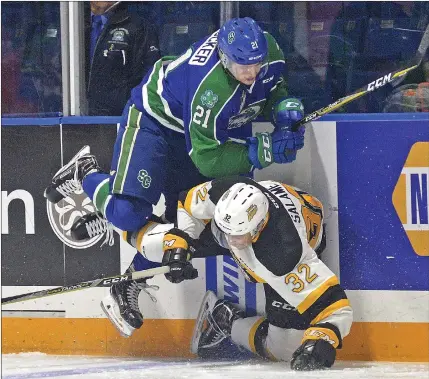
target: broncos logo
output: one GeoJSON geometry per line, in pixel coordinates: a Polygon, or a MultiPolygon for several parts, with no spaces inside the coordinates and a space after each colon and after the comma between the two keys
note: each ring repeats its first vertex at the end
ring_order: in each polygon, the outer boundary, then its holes
{"type": "Polygon", "coordinates": [[[248,217],[248,221],[250,222],[253,218],[257,212],[258,209],[256,205],[254,204],[253,204],[246,210],[248,217]]]}

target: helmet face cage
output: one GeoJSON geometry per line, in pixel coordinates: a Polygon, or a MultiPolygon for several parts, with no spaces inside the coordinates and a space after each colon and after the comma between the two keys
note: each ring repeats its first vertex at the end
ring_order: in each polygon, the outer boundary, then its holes
{"type": "Polygon", "coordinates": [[[237,69],[245,70],[245,66],[253,66],[257,65],[262,67],[257,76],[257,80],[261,78],[266,74],[268,67],[267,61],[268,47],[263,31],[253,19],[247,17],[245,18],[237,18],[227,21],[220,30],[218,36],[218,42],[219,52],[223,66],[231,72],[236,78],[237,69]]]}
{"type": "Polygon", "coordinates": [[[257,188],[251,185],[242,183],[236,183],[227,191],[223,195],[216,205],[214,218],[217,226],[221,230],[227,235],[238,236],[250,233],[252,238],[258,233],[264,224],[268,214],[268,200],[264,194],[257,188]]]}

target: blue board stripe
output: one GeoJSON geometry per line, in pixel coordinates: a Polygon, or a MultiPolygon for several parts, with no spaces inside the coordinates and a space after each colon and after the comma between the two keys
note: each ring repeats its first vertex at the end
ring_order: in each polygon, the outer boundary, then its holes
{"type": "Polygon", "coordinates": [[[210,290],[217,294],[217,262],[216,257],[209,257],[205,259],[206,279],[206,290],[210,290]]]}

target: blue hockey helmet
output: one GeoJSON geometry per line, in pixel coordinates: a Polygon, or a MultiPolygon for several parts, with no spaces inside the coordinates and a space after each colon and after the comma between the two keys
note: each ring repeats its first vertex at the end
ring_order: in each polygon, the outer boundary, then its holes
{"type": "MultiPolygon", "coordinates": [[[[225,68],[234,73],[231,69],[233,63],[244,66],[257,65],[263,66],[267,59],[268,47],[266,39],[262,30],[259,26],[253,19],[248,17],[244,18],[235,18],[228,21],[223,25],[219,31],[218,38],[218,47],[220,51],[221,61],[225,68]]],[[[269,65],[265,65],[264,69],[259,72],[258,79],[264,76],[269,65]]]]}

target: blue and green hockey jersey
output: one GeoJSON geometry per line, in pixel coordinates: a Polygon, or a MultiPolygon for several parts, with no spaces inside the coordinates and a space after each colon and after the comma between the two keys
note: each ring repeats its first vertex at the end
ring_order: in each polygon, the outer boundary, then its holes
{"type": "Polygon", "coordinates": [[[268,33],[264,33],[268,43],[268,69],[266,75],[249,87],[239,82],[225,70],[221,63],[217,49],[217,32],[193,45],[179,57],[165,57],[156,62],[140,84],[132,90],[132,100],[138,109],[153,118],[160,124],[185,135],[188,152],[194,163],[201,173],[208,177],[218,177],[228,175],[248,173],[252,167],[248,157],[248,149],[245,145],[245,139],[251,136],[251,122],[261,113],[267,121],[271,121],[271,108],[278,100],[287,96],[286,84],[282,76],[285,66],[284,55],[274,38],[268,33]]]}

